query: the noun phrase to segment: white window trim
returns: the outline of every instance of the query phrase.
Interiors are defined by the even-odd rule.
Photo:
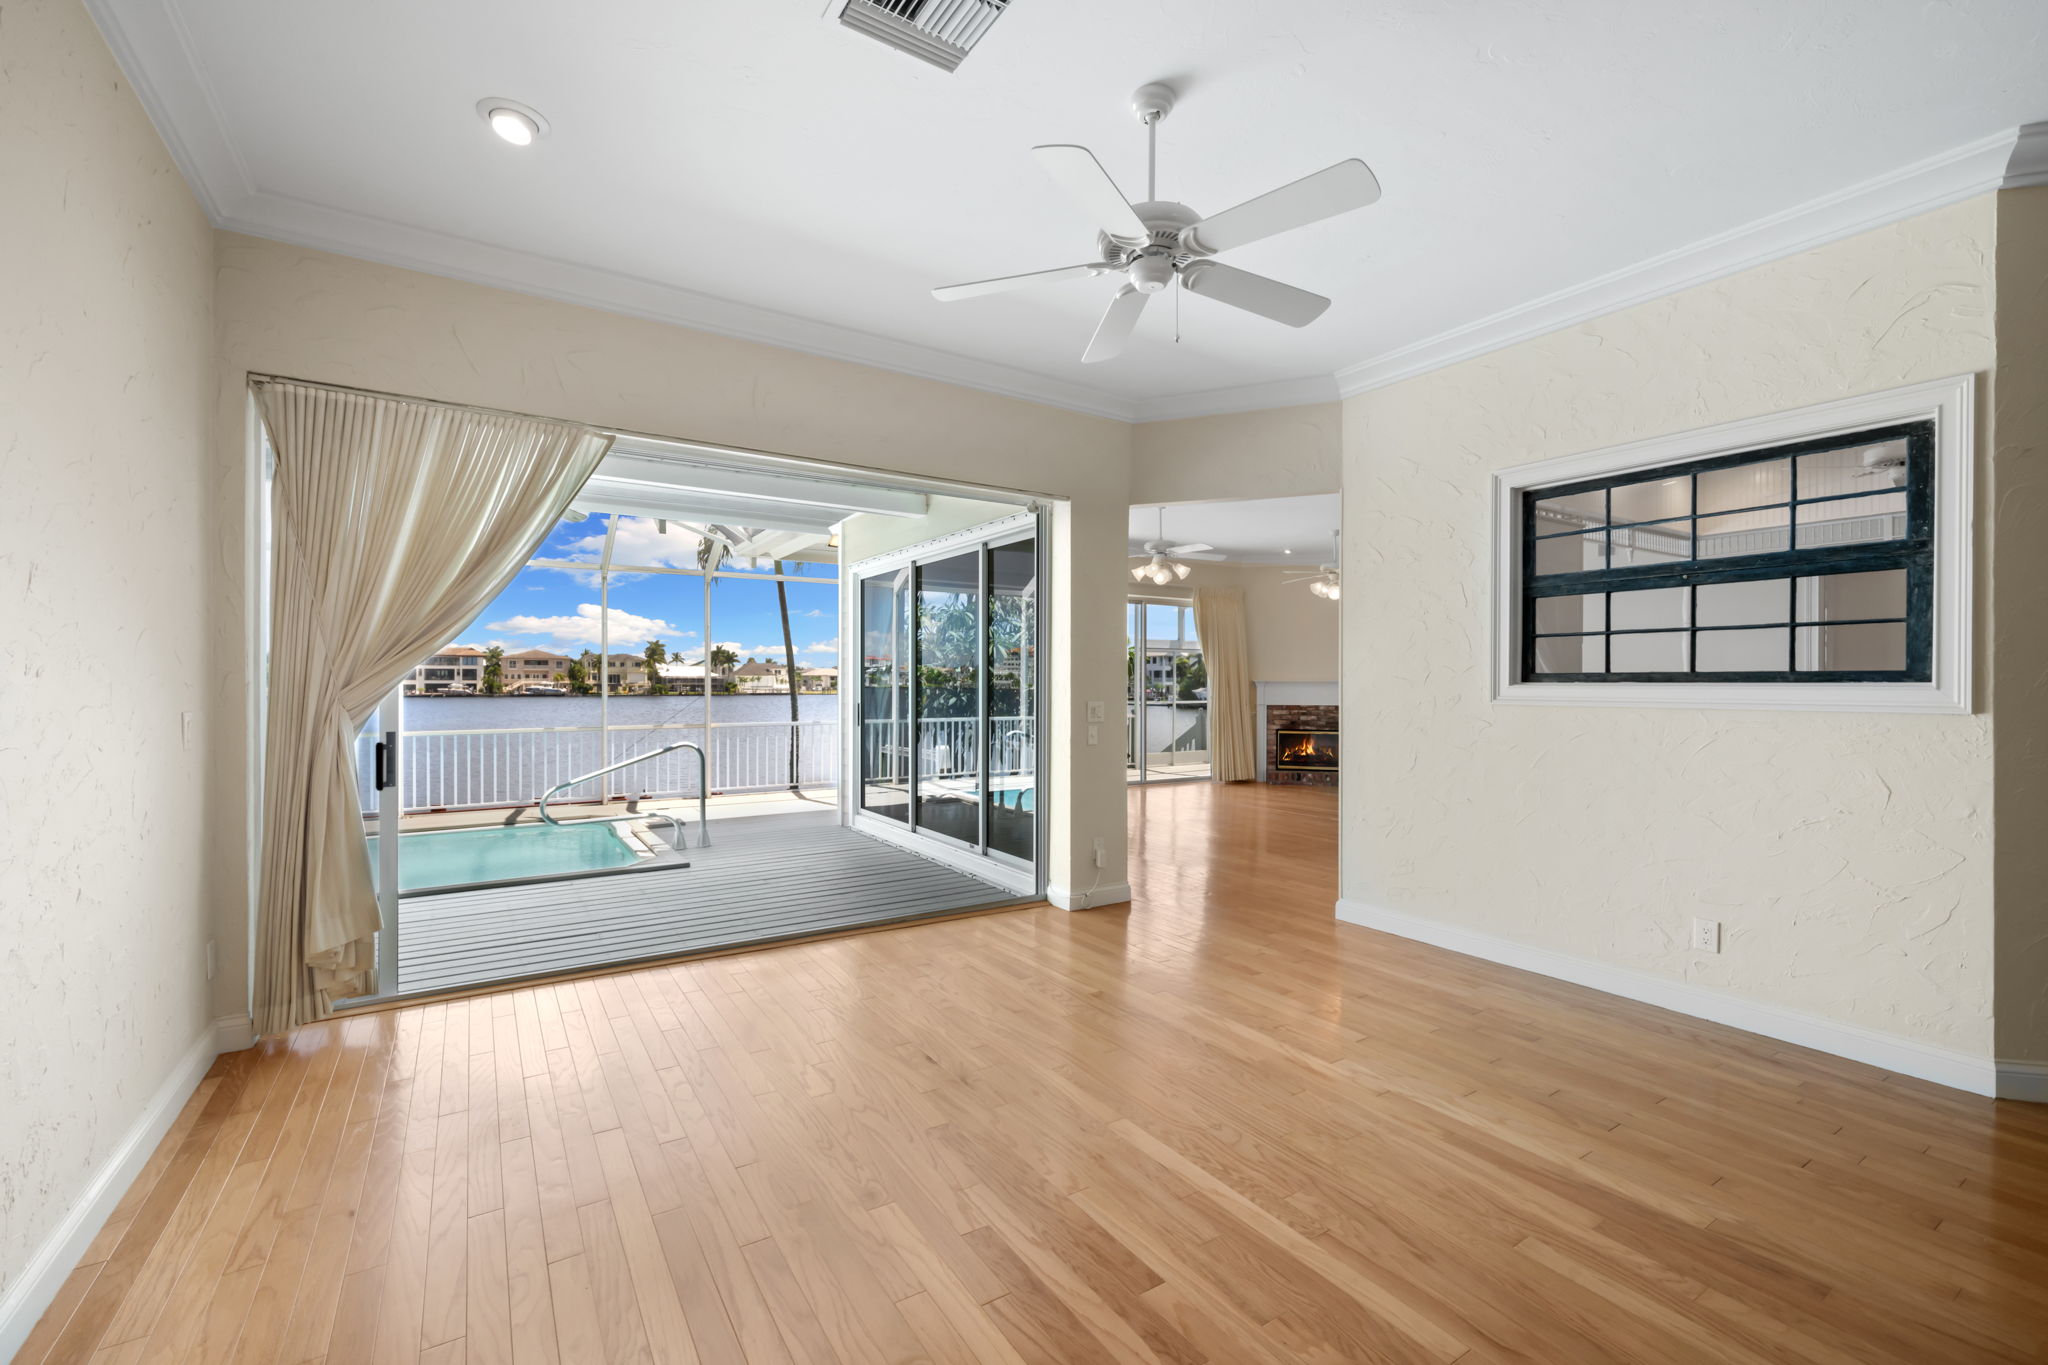
[[[1493,477],[1493,545],[1492,700],[1500,704],[1967,714],[1973,709],[1971,673],[1975,376],[1967,374],[1496,471]],[[1521,495],[1528,490],[1927,418],[1935,428],[1932,679],[1926,682],[1760,683],[1525,682],[1518,679],[1521,631]]]

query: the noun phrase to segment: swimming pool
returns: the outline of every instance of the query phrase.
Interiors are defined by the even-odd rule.
[[[399,854],[399,892],[467,884],[575,874],[632,866],[643,856],[614,823],[607,822],[555,825],[540,824],[400,834]],[[368,836],[373,868],[376,864],[378,836]]]

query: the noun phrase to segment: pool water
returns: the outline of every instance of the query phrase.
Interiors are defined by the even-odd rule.
[[[625,867],[640,860],[637,852],[612,823],[590,823],[555,826],[542,824],[400,834],[399,891],[568,874]],[[368,840],[374,868],[378,838],[373,834]]]

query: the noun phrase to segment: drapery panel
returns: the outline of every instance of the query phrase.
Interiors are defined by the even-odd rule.
[[[256,933],[255,1022],[264,1035],[328,1015],[334,1001],[373,990],[378,906],[371,875],[356,772],[355,736],[383,697],[424,657],[443,646],[500,592],[545,538],[610,446],[610,438],[582,426],[284,381],[261,381],[255,391],[276,458],[272,497],[272,573],[262,849]]]
[[[1258,744],[1255,696],[1250,670],[1244,597],[1242,589],[1196,587],[1193,596],[1194,616],[1206,668],[1212,777],[1216,783],[1258,779]]]

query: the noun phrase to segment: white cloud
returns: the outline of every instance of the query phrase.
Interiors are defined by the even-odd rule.
[[[670,523],[667,533],[660,532],[654,519],[634,517],[619,517],[612,553],[613,564],[696,569],[699,537],[681,528],[680,523]],[[593,519],[594,532],[571,543],[563,553],[544,557],[597,563],[602,555],[606,534],[601,519]],[[559,570],[586,586],[595,586],[596,575],[593,571]],[[613,584],[631,581],[641,576],[613,573]]]
[[[577,606],[573,615],[541,616],[519,615],[486,624],[488,629],[523,636],[544,636],[559,644],[580,644],[596,647],[600,642],[601,608],[599,604],[585,603]],[[609,643],[614,648],[642,644],[651,638],[672,637],[687,638],[694,635],[662,619],[642,616],[615,608],[609,611]]]
[[[838,655],[838,645],[836,641],[820,641],[804,646],[801,652],[809,654],[823,654]]]

